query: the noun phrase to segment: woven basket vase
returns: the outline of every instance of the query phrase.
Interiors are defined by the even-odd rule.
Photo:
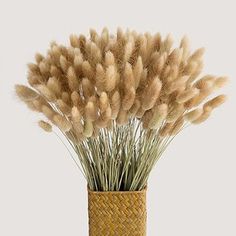
[[[89,226],[89,236],[145,236],[146,234],[146,189],[140,191],[128,191],[120,192],[122,191],[112,192],[97,192],[88,190],[88,204]]]

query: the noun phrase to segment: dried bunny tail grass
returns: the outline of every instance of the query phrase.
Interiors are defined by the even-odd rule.
[[[62,132],[68,132],[72,127],[71,122],[67,120],[64,116],[57,114],[53,116],[53,120],[54,122]]]
[[[214,85],[215,81],[215,76],[211,75],[206,75],[200,79],[199,80],[195,82],[194,86],[199,89],[204,89],[210,87],[212,87]]]
[[[141,106],[141,103],[139,99],[135,99],[134,103],[131,108],[130,107],[129,113],[131,117],[135,117],[137,113]]]
[[[188,124],[198,124],[206,120],[214,109],[226,101],[226,95],[220,95],[211,99],[211,94],[226,84],[228,78],[211,75],[200,76],[203,66],[202,56],[204,52],[202,48],[191,53],[187,37],[183,37],[178,48],[173,48],[173,40],[169,34],[163,40],[159,34],[153,35],[149,33],[140,34],[129,30],[124,32],[118,28],[116,35],[111,34],[105,27],[99,35],[95,30],[90,30],[90,37],[70,35],[70,46],[65,46],[52,42],[46,56],[35,54],[35,63],[28,64],[28,82],[32,88],[21,85],[16,85],[16,94],[31,109],[42,113],[49,122],[39,121],[40,127],[49,132],[54,124],[63,133],[78,155],[87,180],[89,189],[98,191],[141,190],[145,188],[151,169],[172,139]],[[116,158],[112,161],[110,157]]]
[[[174,104],[173,105],[171,109],[170,107],[170,110],[167,116],[166,121],[167,123],[171,123],[176,121],[184,112],[185,111],[184,106],[185,105],[176,103]]]
[[[179,48],[177,48],[173,50],[168,57],[167,62],[170,65],[179,65],[181,62],[183,51],[183,49]]]
[[[38,53],[35,54],[35,59],[38,64],[42,61],[44,60],[44,56],[42,54]]]
[[[70,104],[71,104],[71,100],[70,95],[69,93],[64,91],[63,93],[62,91],[61,98],[65,103]]]
[[[187,59],[187,56],[188,58],[190,52],[189,47],[189,38],[188,40],[187,36],[184,36],[181,40],[180,44],[180,48],[184,49],[183,50],[182,58],[183,60]]]
[[[229,81],[230,80],[226,77],[219,77],[215,79],[214,86],[216,89],[219,89],[225,86]]]
[[[143,69],[143,65],[141,56],[139,56],[135,65],[133,71],[135,82],[135,88],[137,89],[139,86],[140,80],[142,75]]]
[[[212,109],[216,108],[224,103],[225,103],[226,99],[227,101],[227,96],[225,95],[218,95],[218,96],[212,99],[205,103],[203,107],[205,108],[207,107],[211,107]]]
[[[94,131],[93,126],[93,125],[92,121],[88,120],[86,120],[84,126],[83,135],[87,138],[91,137],[93,134],[93,129]]]
[[[47,82],[47,86],[49,89],[49,90],[53,91],[53,92],[58,98],[61,94],[61,90],[62,92],[61,88],[62,88],[60,81],[55,77],[51,77]]]
[[[84,77],[86,77],[91,80],[95,79],[94,78],[94,76],[95,72],[94,72],[92,67],[90,63],[88,62],[90,61],[83,61],[82,66],[82,70]]]
[[[176,80],[169,82],[165,85],[163,89],[166,94],[169,95],[179,89],[186,86],[186,82],[188,81],[188,77],[186,76],[182,76],[184,77],[181,77]]]
[[[41,61],[39,64],[39,69],[41,74],[45,77],[49,76],[50,74],[50,68],[48,64],[44,61]]]
[[[95,121],[98,117],[97,108],[96,108],[94,103],[90,101],[86,104],[85,109],[85,120]]]
[[[95,79],[96,81],[95,83],[98,90],[99,93],[100,91],[100,93],[105,90],[106,82],[105,71],[102,65],[101,64],[97,64],[96,69]]]
[[[32,63],[28,63],[27,66],[29,70],[29,72],[31,72],[33,74],[40,74],[39,66],[36,64]]]
[[[42,112],[47,118],[48,119],[53,122],[55,122],[53,120],[53,116],[57,113],[50,107],[45,105],[42,105],[42,109],[41,107]]]
[[[117,81],[117,75],[118,77],[115,66],[114,65],[110,65],[106,70],[105,77],[105,87],[106,91],[110,92],[114,89],[115,89]]]
[[[82,102],[81,97],[77,91],[75,91],[71,93],[71,99],[74,106],[81,106],[82,104]]]
[[[202,115],[203,111],[203,109],[201,108],[197,108],[185,114],[184,117],[187,121],[192,122],[196,120]]]
[[[70,36],[70,43],[72,47],[79,48],[80,44],[79,39],[77,36],[78,35],[73,34],[71,35]]]
[[[76,73],[73,67],[71,65],[68,69],[67,74],[68,81],[68,85],[69,87],[72,92],[74,91],[78,91],[79,89],[79,81],[77,77]]]
[[[135,87],[135,81],[133,73],[132,66],[131,67],[130,63],[127,62],[125,65],[124,73],[123,77],[125,78],[123,78],[124,82],[123,80],[124,85],[126,88]]]
[[[117,124],[120,125],[125,125],[128,121],[128,112],[122,109],[121,108],[116,119]]]
[[[191,99],[192,98],[199,94],[199,89],[195,88],[191,88],[179,94],[176,98],[176,102],[180,103],[184,103]]]
[[[201,59],[205,51],[205,47],[204,49],[203,47],[198,49],[189,57],[188,61],[197,61]]]
[[[111,117],[112,119],[116,119],[117,116],[119,112],[121,105],[121,100],[120,95],[118,91],[117,91],[112,95],[111,102],[111,108],[112,112]]]
[[[15,91],[17,95],[21,100],[27,102],[25,101],[30,101],[35,99],[40,96],[39,95],[39,94],[30,88],[26,86],[22,85],[15,85]]]
[[[109,100],[108,96],[106,92],[102,92],[99,98],[99,107],[102,114],[107,109],[109,105]]]
[[[46,99],[51,102],[54,102],[56,100],[56,96],[55,95],[46,85],[42,84],[35,86],[36,90],[38,90],[41,95]]]
[[[146,110],[143,109],[141,105],[139,109],[138,109],[136,113],[136,116],[138,119],[142,118],[146,111]]]
[[[84,128],[83,127],[82,120],[82,116],[80,112],[76,106],[74,106],[71,111],[73,125],[74,126],[72,127],[76,129],[77,133],[82,133]]]
[[[70,114],[71,110],[71,107],[66,104],[68,103],[65,103],[62,99],[58,99],[56,102],[56,104],[60,111],[66,115]]]
[[[132,37],[130,37],[129,40],[125,46],[124,51],[124,56],[123,61],[126,62],[129,60],[132,54],[132,52],[134,48],[134,41]]]
[[[161,50],[165,51],[169,53],[173,44],[174,41],[171,35],[172,34],[168,34],[165,39],[162,43],[161,48]]]
[[[191,75],[195,73],[196,72],[198,67],[198,63],[194,61],[190,61],[192,62],[188,62],[185,66],[182,73],[184,75]]]
[[[62,72],[57,66],[53,65],[51,65],[50,72],[51,76],[57,78],[61,78],[62,76]]]
[[[159,128],[162,124],[164,120],[165,120],[168,113],[168,105],[166,104],[161,104],[156,107],[154,107],[153,111],[153,115],[148,125],[149,128],[151,129],[155,129]]]
[[[106,128],[108,125],[111,119],[112,112],[110,106],[108,106],[104,112],[100,113],[100,114],[99,118],[95,121],[96,126],[99,128]]]
[[[49,123],[42,120],[41,119],[38,123],[38,124],[44,131],[48,132],[52,132],[52,127]]]
[[[43,106],[47,106],[48,108],[49,104],[43,97],[40,96],[36,99],[28,102],[31,103],[32,103],[36,110],[36,111],[41,112],[42,112],[42,108]]]
[[[209,107],[205,107],[202,114],[201,114],[199,118],[198,118],[191,122],[194,124],[199,124],[205,121],[210,117],[212,110],[212,108],[208,106]]]
[[[186,109],[190,109],[201,104],[214,90],[214,87],[212,81],[206,81],[199,91],[199,94],[198,94],[184,104]]]
[[[161,91],[162,85],[162,83],[158,77],[155,77],[150,83],[147,88],[143,91],[142,98],[142,108],[145,110],[151,109],[153,107],[157,100]]]
[[[149,124],[153,116],[153,111],[151,110],[149,110],[145,112],[141,120],[142,120],[142,124],[144,129],[148,129],[149,128]]]
[[[108,67],[115,64],[115,58],[112,52],[110,51],[109,51],[105,53],[105,65]]]
[[[88,78],[83,78],[82,81],[82,85],[83,95],[85,98],[86,99],[87,99],[92,96],[93,96],[95,91],[94,92],[94,87]]]
[[[134,102],[135,98],[135,88],[133,87],[131,87],[127,89],[126,88],[124,96],[122,100],[122,109],[128,111],[132,106]]]
[[[66,58],[62,55],[61,55],[59,60],[60,64],[60,66],[63,72],[66,73],[69,67],[69,64]]]

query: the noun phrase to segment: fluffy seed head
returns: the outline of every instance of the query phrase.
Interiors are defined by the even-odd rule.
[[[46,85],[42,84],[41,85],[37,85],[36,88],[43,97],[44,95],[45,99],[46,99],[51,102],[54,102],[56,100],[56,96],[55,95]]]
[[[184,116],[186,120],[192,122],[199,118],[202,114],[203,113],[203,109],[201,108],[197,108],[185,114],[185,116]]]
[[[41,119],[38,123],[38,124],[44,131],[48,132],[52,132],[52,127],[49,123],[42,120]]]
[[[216,79],[214,85],[216,89],[219,89],[225,86],[228,82],[229,81],[227,77],[219,77],[217,78]]]
[[[199,89],[195,88],[190,88],[192,89],[189,89],[181,93],[177,96],[176,101],[179,103],[184,103],[191,99],[192,98],[199,94]]]
[[[93,132],[93,125],[92,121],[88,120],[86,120],[84,126],[83,135],[88,138],[92,136]]]
[[[162,87],[162,83],[158,77],[155,77],[144,91],[142,97],[142,108],[145,110],[151,109],[154,105],[156,102],[158,98]]]
[[[113,95],[111,101],[111,107],[112,113],[111,115],[112,119],[116,119],[117,116],[119,112],[121,104],[120,95],[118,91],[116,91]]]
[[[158,105],[158,106],[154,108],[153,115],[148,125],[150,129],[156,129],[160,127],[164,120],[165,120],[168,113],[168,105],[166,104],[162,104]]]
[[[85,107],[85,116],[86,120],[95,121],[97,118],[97,111],[95,107],[94,103],[89,101]]]
[[[69,121],[64,117],[58,114],[57,114],[53,116],[53,120],[58,127],[60,129],[64,132],[68,132],[71,129],[72,125],[71,127],[71,122]]]
[[[220,95],[210,100],[204,104],[204,107],[210,107],[214,109],[215,108],[221,105],[226,101],[227,97],[226,95]]]
[[[199,124],[205,121],[210,117],[212,110],[212,108],[208,106],[209,107],[204,108],[203,113],[198,117],[200,118],[198,118],[191,122],[194,124]]]
[[[67,73],[68,83],[69,87],[72,92],[74,91],[78,91],[79,87],[79,82],[74,69],[71,65],[71,68],[70,66]]]
[[[28,101],[36,99],[39,95],[39,94],[35,92],[35,91],[28,87],[23,85],[15,85],[15,90],[18,97],[23,101]]]

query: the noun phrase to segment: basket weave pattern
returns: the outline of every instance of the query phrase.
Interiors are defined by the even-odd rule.
[[[113,192],[95,192],[88,190],[88,202],[89,224],[89,235],[92,236],[146,236],[146,190],[141,191]]]

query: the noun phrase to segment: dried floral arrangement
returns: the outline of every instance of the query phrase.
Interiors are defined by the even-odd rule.
[[[41,113],[46,117],[46,121],[39,121],[39,126],[48,132],[52,132],[52,126],[57,127],[66,138],[76,154],[76,161],[87,181],[89,190],[102,191],[137,191],[145,188],[151,171],[158,160],[172,139],[185,127],[189,124],[199,124],[203,122],[211,115],[213,110],[225,102],[227,96],[221,95],[211,98],[212,93],[225,85],[227,78],[210,75],[200,76],[203,66],[202,58],[204,51],[203,47],[190,53],[188,40],[185,36],[178,47],[173,48],[173,40],[169,35],[163,39],[159,33],[154,35],[148,33],[140,34],[133,31],[124,32],[118,28],[116,35],[111,34],[105,28],[100,35],[95,30],[90,30],[90,37],[71,35],[69,47],[52,42],[46,56],[35,54],[36,63],[29,64],[28,81],[30,87],[23,85],[16,85],[15,89],[18,96],[30,109]]]

